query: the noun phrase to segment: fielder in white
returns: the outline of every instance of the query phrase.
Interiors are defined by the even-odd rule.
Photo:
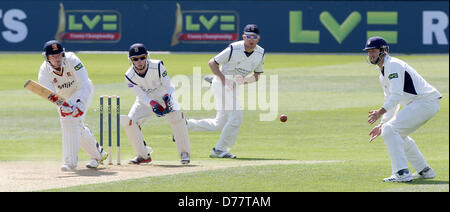
[[[383,137],[391,160],[392,172],[392,176],[384,179],[383,182],[407,182],[411,181],[415,178],[421,178],[430,179],[436,176],[435,171],[431,168],[418,148],[415,142],[409,135],[423,125],[437,113],[440,109],[440,104],[441,94],[432,86],[423,79],[413,68],[403,61],[388,54],[389,50],[388,45],[384,39],[380,37],[373,37],[368,39],[364,50],[368,51],[368,59],[381,73],[379,79],[384,91],[385,101],[381,108],[369,112],[368,123],[373,125],[380,117],[382,121],[369,132],[371,142],[380,135]],[[409,172],[408,165],[408,160],[416,171],[413,175]],[[401,104],[403,109],[399,110]]]
[[[200,131],[221,131],[220,137],[216,145],[212,150],[210,157],[225,158],[235,158],[237,157],[229,152],[236,140],[239,132],[242,121],[242,110],[239,105],[238,98],[237,86],[258,81],[259,75],[263,73],[264,57],[264,49],[257,45],[260,39],[259,30],[257,26],[253,24],[249,24],[244,29],[243,40],[232,43],[224,50],[209,61],[209,65],[214,75],[211,86],[215,99],[217,113],[215,118],[198,120],[192,119],[188,119],[187,125],[189,130]],[[252,73],[253,72],[252,76],[247,76]]]
[[[186,121],[183,112],[182,112],[176,98],[174,86],[170,83],[170,78],[161,60],[156,60],[150,59],[146,48],[143,44],[137,43],[131,46],[129,50],[129,59],[132,64],[125,74],[125,80],[129,88],[133,91],[136,96],[136,100],[131,109],[128,115],[122,115],[120,121],[137,155],[138,156],[130,161],[131,164],[148,163],[152,161],[151,156],[152,149],[146,143],[141,128],[142,124],[155,113],[157,117],[165,117],[171,126],[182,165],[190,163],[190,143],[186,126]]]
[[[95,138],[90,130],[83,122],[89,105],[92,99],[94,88],[85,67],[78,57],[73,52],[65,52],[63,46],[58,41],[52,40],[45,43],[43,55],[45,59],[40,68],[38,79],[40,84],[66,99],[63,105],[59,108],[60,120],[62,131],[63,164],[61,168],[62,171],[69,171],[73,170],[77,167],[78,159],[78,152],[80,147],[90,156],[91,160],[86,166],[89,168],[97,168],[101,161],[106,159],[108,155],[98,144]]]

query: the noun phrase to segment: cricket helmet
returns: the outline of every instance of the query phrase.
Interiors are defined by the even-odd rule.
[[[245,26],[244,29],[244,34],[251,34],[258,35],[260,34],[258,26],[255,24],[249,24]]]
[[[136,56],[143,55],[147,55],[148,53],[147,49],[144,44],[140,43],[136,43],[132,45],[131,45],[129,49],[129,58]]]
[[[380,51],[385,50],[383,51],[389,52],[389,47],[387,43],[384,38],[377,36],[373,36],[375,37],[370,37],[367,41],[364,49],[362,50],[366,51],[370,49],[380,49]]]
[[[60,42],[56,40],[50,40],[45,43],[43,48],[44,54],[45,56],[57,54],[64,53],[65,50]]]
[[[364,49],[362,50],[367,51],[371,49],[378,49],[380,50],[378,56],[378,58],[374,61],[370,60],[369,55],[366,59],[368,62],[374,65],[376,65],[380,63],[385,56],[389,51],[389,47],[387,43],[384,38],[377,36],[373,36],[375,37],[370,37],[367,41]]]

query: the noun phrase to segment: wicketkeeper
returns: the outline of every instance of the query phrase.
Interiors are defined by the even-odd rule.
[[[377,110],[369,111],[369,124],[373,124],[381,117],[381,122],[371,130],[369,134],[371,137],[369,141],[372,142],[377,136],[381,135],[384,140],[391,160],[392,172],[392,176],[384,179],[383,182],[406,182],[411,181],[415,178],[421,178],[430,179],[436,176],[434,171],[425,160],[425,158],[419,150],[415,142],[409,135],[423,125],[437,113],[440,109],[440,100],[442,96],[436,89],[427,82],[410,66],[405,62],[389,55],[389,47],[386,41],[380,37],[370,37],[367,42],[364,49],[368,52],[368,61],[375,66],[380,73],[379,79],[384,91],[385,101],[383,105]],[[408,160],[416,171],[412,176],[408,168]],[[403,109],[399,110],[401,104]]]
[[[44,61],[41,66],[38,78],[40,84],[46,87],[66,100],[63,105],[58,109],[62,131],[63,164],[61,168],[62,171],[69,171],[73,170],[77,167],[78,159],[78,152],[80,147],[90,156],[91,160],[86,166],[89,168],[97,168],[100,163],[109,156],[98,144],[95,138],[90,130],[83,122],[89,105],[92,99],[94,88],[91,81],[88,77],[87,71],[80,59],[73,52],[66,52],[60,42],[52,40],[45,43],[43,51]]]
[[[190,163],[190,143],[187,130],[185,117],[176,99],[174,86],[170,83],[170,78],[161,60],[150,59],[149,54],[144,44],[136,43],[129,48],[129,59],[132,64],[125,74],[125,80],[128,86],[136,96],[136,100],[131,109],[128,115],[122,115],[120,121],[137,155],[138,156],[130,161],[131,164],[148,163],[152,161],[151,156],[152,151],[145,141],[141,128],[142,124],[150,117],[154,114],[158,117],[164,117],[170,123],[176,143],[182,165]]]

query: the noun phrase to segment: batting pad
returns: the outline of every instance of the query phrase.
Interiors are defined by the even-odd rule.
[[[81,131],[81,147],[89,156],[92,159],[100,160],[101,158],[101,146],[100,148],[94,136],[90,130],[87,126],[82,126]]]
[[[60,119],[61,126],[62,130],[62,134],[63,162],[66,165],[70,166],[72,168],[76,168],[78,161],[78,152],[80,147],[81,131],[81,119],[75,118],[69,116]]]
[[[150,157],[150,153],[146,147],[144,141],[145,141],[142,132],[137,124],[126,115],[121,115],[120,118],[120,122],[125,131],[136,154],[146,159]]]
[[[179,155],[183,152],[186,152],[190,154],[190,143],[188,135],[188,132],[184,115],[181,111],[174,111],[165,115],[166,119],[170,124],[172,128],[176,143]]]

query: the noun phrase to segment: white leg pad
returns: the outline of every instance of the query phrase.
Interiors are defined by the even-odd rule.
[[[80,147],[81,133],[81,119],[70,117],[65,117],[60,119],[61,126],[62,130],[62,145],[63,161],[64,165],[68,165],[72,168],[76,168],[78,161],[78,152]]]
[[[166,120],[170,123],[170,124],[172,128],[173,132],[176,142],[179,155],[183,152],[186,152],[190,154],[191,149],[190,148],[190,142],[188,134],[188,130],[187,130],[185,118],[183,112],[179,111],[174,111],[165,115]]]
[[[91,159],[101,160],[101,154],[102,148],[100,147],[99,146],[93,134],[88,127],[84,125],[81,129],[81,149],[87,153]]]
[[[142,132],[140,128],[136,123],[136,122],[132,120],[126,115],[121,115],[120,118],[120,122],[124,130],[128,137],[133,148],[137,155],[142,156],[140,157],[146,158],[150,157],[150,153],[146,146],[144,142],[144,137]]]

